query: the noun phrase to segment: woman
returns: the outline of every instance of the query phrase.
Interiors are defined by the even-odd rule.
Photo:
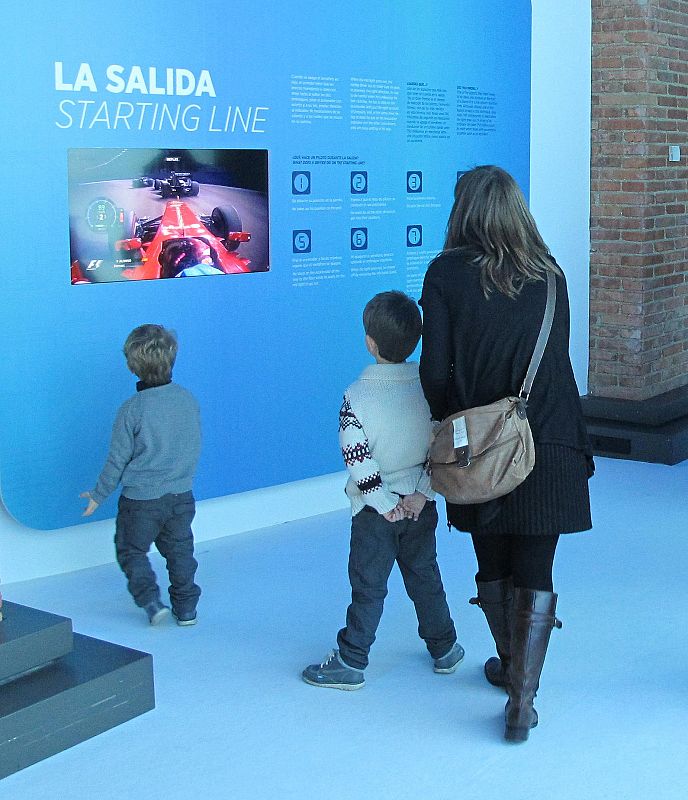
[[[553,593],[552,567],[559,534],[592,528],[587,481],[594,468],[569,354],[569,306],[565,279],[541,237],[514,178],[496,166],[482,166],[462,175],[457,184],[443,252],[431,263],[426,274],[421,301],[424,317],[420,378],[435,421],[462,410],[519,394],[542,322],[546,301],[548,271],[556,276],[556,308],[551,332],[528,402],[528,416],[535,444],[535,467],[526,480],[507,496],[478,505],[446,505],[449,524],[471,535],[478,563],[476,602],[484,612],[499,655],[488,660],[484,670],[489,683],[508,689],[505,738],[523,742],[538,719],[533,704],[552,628],[560,625],[555,616],[557,595]]]

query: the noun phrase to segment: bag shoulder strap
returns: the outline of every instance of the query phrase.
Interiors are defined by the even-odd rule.
[[[548,340],[551,329],[555,311],[556,301],[556,281],[555,274],[549,270],[547,272],[547,298],[544,316],[531,360],[523,384],[519,393],[519,397],[524,400],[528,398]]]

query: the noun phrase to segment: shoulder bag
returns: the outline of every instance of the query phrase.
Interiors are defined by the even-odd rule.
[[[535,462],[535,447],[526,411],[528,398],[549,337],[555,310],[556,296],[556,281],[554,273],[547,271],[547,299],[543,321],[531,360],[518,397],[507,397],[491,404],[461,411],[444,419],[436,431],[430,449],[431,484],[433,489],[451,503],[460,504],[482,503],[506,495],[523,482],[533,469]]]

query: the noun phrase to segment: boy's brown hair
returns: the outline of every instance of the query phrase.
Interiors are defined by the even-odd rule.
[[[402,292],[394,290],[377,294],[367,304],[363,313],[363,321],[365,332],[377,345],[379,354],[384,360],[394,363],[401,363],[413,352],[420,338],[422,330],[422,322],[420,312],[415,301]]]
[[[173,332],[158,324],[145,324],[134,329],[126,339],[123,350],[129,369],[144,383],[151,386],[159,386],[170,382],[172,377],[172,371],[176,358],[178,347],[176,336]]]

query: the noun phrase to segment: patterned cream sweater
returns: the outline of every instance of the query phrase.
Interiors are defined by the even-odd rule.
[[[358,514],[366,504],[383,514],[393,509],[399,501],[399,495],[406,495],[418,491],[433,499],[427,467],[427,456],[432,432],[431,415],[419,381],[418,363],[413,362],[397,364],[375,364],[367,367],[356,382],[346,390],[340,414],[339,438],[344,460],[350,474],[345,490],[351,502],[352,515]]]

